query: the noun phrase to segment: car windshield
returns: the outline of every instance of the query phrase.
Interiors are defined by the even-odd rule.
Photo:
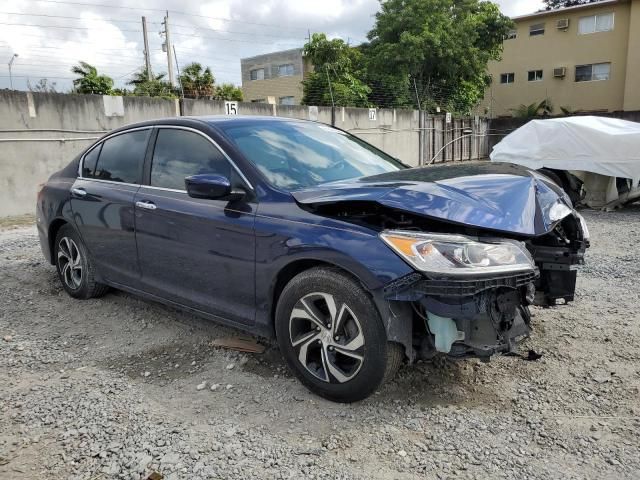
[[[321,124],[301,122],[267,122],[250,125],[221,125],[223,130],[245,156],[250,161],[259,169],[270,183],[276,187],[287,191],[291,191],[324,183],[395,171],[405,168],[400,162],[359,139],[337,129]]]

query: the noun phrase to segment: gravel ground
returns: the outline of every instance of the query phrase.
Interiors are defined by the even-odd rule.
[[[252,478],[412,479],[417,478],[616,478],[640,478],[640,263],[640,204],[614,213],[585,211],[594,242],[578,281],[576,302],[553,309],[534,309],[534,335],[522,346],[544,354],[538,362],[502,357],[486,365],[472,360],[434,365],[426,362],[400,371],[395,380],[365,402],[349,405],[334,404],[310,394],[286,370],[276,348],[269,346],[263,355],[244,354],[208,346],[213,339],[236,334],[230,329],[115,291],[100,300],[76,301],[64,294],[52,267],[43,261],[34,227],[0,224],[0,479],[145,479],[155,470],[167,479]]]

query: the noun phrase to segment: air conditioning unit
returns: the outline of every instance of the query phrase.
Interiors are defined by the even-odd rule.
[[[562,30],[567,30],[569,27],[569,19],[567,18],[563,18],[565,19],[558,19],[556,23],[557,29]]]
[[[553,69],[553,76],[557,78],[564,78],[566,75],[566,67],[558,67]]]

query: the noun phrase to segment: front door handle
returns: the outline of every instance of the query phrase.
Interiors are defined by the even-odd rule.
[[[79,197],[81,198],[86,196],[87,194],[86,190],[83,188],[77,188],[75,187],[71,189],[71,192],[74,196]]]
[[[137,207],[148,210],[154,210],[157,208],[155,204],[153,202],[149,201],[137,201],[136,203],[136,207]]]

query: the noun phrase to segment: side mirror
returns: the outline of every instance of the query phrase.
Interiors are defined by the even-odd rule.
[[[218,199],[235,200],[244,196],[245,192],[238,190],[233,190],[229,179],[223,175],[211,174],[199,174],[185,178],[185,184],[188,195],[193,198],[210,199]]]

